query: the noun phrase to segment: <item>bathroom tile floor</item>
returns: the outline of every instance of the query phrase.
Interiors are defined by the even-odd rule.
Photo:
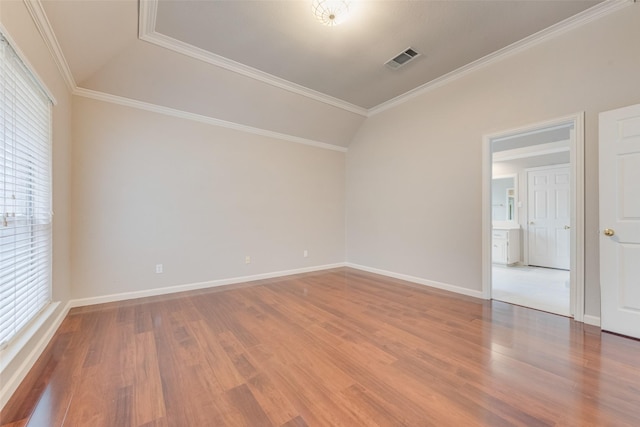
[[[492,299],[570,317],[570,272],[566,270],[525,266],[505,266],[493,264],[492,273]]]

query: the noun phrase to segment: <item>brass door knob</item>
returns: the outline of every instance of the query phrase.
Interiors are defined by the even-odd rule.
[[[604,235],[608,236],[609,237],[613,236],[615,233],[616,232],[612,229],[607,228],[607,229],[604,230]]]

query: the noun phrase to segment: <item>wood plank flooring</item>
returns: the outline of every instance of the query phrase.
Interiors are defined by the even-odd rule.
[[[557,316],[502,303],[467,298],[348,268],[343,268],[235,286],[72,309],[39,361],[0,414],[1,426],[114,426],[121,427],[180,426],[512,426],[640,426],[640,342],[615,335]]]

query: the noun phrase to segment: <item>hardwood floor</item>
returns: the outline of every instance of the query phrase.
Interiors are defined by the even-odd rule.
[[[337,426],[539,426],[640,425],[640,342],[607,333],[562,317],[497,302],[484,301],[411,285],[401,281],[345,268],[235,286],[73,309],[36,365],[3,410],[0,419],[1,426]]]

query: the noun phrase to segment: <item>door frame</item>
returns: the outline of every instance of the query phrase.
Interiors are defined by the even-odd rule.
[[[573,123],[574,137],[570,144],[571,186],[571,226],[570,235],[571,255],[570,262],[571,312],[576,321],[584,322],[584,197],[584,111],[573,114],[484,135],[482,151],[482,169],[483,173],[482,188],[482,294],[485,299],[491,299],[492,281],[491,236],[492,231],[491,204],[492,159],[491,141],[520,134],[534,134],[553,127],[564,126],[569,123]]]

